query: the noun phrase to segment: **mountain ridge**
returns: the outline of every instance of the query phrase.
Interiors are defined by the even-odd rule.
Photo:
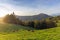
[[[28,21],[39,20],[47,18],[52,17],[52,16],[42,13],[39,13],[41,14],[30,16],[17,16],[16,14],[16,17],[23,21],[27,21],[28,19]]]

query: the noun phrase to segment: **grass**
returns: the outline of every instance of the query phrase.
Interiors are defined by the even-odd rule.
[[[57,27],[48,29],[40,30],[36,30],[32,28],[22,26],[18,25],[10,24],[1,24],[0,22],[0,40],[60,40],[60,23],[56,23],[59,25]],[[34,30],[34,32],[30,31],[27,30],[29,29]]]
[[[19,25],[11,24],[4,24],[0,23],[0,33],[4,32],[5,33],[18,32],[16,31],[23,30],[33,30],[33,28],[27,26],[27,27]]]

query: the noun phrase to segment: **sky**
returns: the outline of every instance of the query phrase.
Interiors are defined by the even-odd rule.
[[[9,14],[13,12],[17,15],[23,16],[27,16],[36,15],[42,13],[44,13],[50,15],[56,13],[54,14],[60,13],[60,0],[0,0],[0,16],[5,16],[3,15]]]

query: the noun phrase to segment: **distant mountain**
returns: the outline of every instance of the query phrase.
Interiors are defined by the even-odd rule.
[[[53,13],[55,14],[51,14],[51,16],[60,16],[60,13]]]
[[[21,20],[26,21],[26,20],[30,21],[35,20],[39,20],[47,18],[52,17],[52,16],[42,13],[39,13],[41,14],[30,16],[15,16]]]

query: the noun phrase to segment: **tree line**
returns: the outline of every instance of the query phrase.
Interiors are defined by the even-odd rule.
[[[16,17],[14,13],[14,11],[12,14],[8,14],[4,17],[3,21],[6,23],[9,23],[19,25],[27,26],[38,29],[44,29],[48,28],[57,27],[57,25],[55,21],[53,20],[51,19],[53,18],[49,18],[40,20],[28,21],[23,21],[17,18]]]

